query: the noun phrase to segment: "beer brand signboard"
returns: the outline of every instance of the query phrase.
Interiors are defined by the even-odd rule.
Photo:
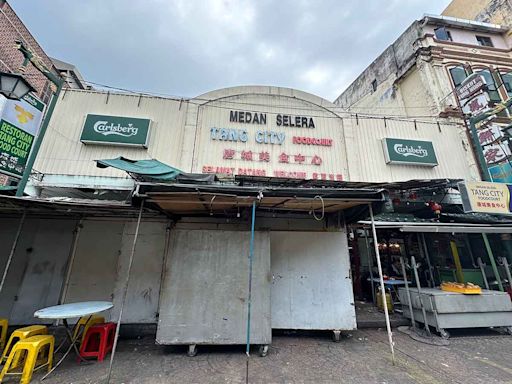
[[[85,120],[80,140],[86,144],[94,144],[147,147],[149,138],[151,120],[144,118],[139,118],[119,116],[88,114]]]
[[[416,165],[432,167],[437,166],[438,162],[432,142],[426,141],[404,139],[392,138],[383,138],[383,147],[386,160],[386,163],[391,164],[395,164]]]
[[[465,181],[458,184],[462,199],[464,211],[467,212],[476,212],[496,214],[510,214],[511,212],[510,200],[512,185],[503,183],[483,182],[480,181],[474,182]]]

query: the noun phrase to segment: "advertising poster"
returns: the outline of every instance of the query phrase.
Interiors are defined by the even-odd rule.
[[[33,96],[27,95],[21,100],[9,100],[0,95],[0,172],[7,175],[18,178],[22,176],[31,150],[39,129],[44,114],[45,104]]]

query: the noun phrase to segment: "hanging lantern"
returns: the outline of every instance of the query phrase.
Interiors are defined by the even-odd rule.
[[[441,213],[442,207],[439,203],[432,201],[429,204],[430,207],[433,212],[437,215],[439,215]]]

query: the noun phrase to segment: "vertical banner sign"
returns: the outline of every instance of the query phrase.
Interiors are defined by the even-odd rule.
[[[34,141],[42,121],[45,104],[33,96],[27,95],[22,100],[10,100],[2,97],[0,104],[1,111],[0,120],[0,172],[15,177],[22,177]]]

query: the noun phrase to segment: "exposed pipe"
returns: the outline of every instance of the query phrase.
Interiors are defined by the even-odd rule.
[[[26,216],[26,210],[24,210],[23,214],[20,220],[18,227],[12,247],[7,261],[5,266],[4,271],[1,282],[0,283],[0,293],[2,292],[3,288],[8,272],[11,263],[16,250],[16,249],[22,229]]]
[[[375,224],[372,205],[368,204],[371,221],[372,231],[375,251],[380,281],[380,285],[382,297],[385,316],[388,339],[392,357],[392,361],[393,365],[395,364],[394,345],[392,335],[388,310],[387,306],[386,293],[385,289],[382,269],[380,257],[380,253],[378,247],[378,241]]]
[[[122,316],[127,294],[131,271],[137,242],[143,209],[144,204],[144,200],[142,200],[141,203],[135,232],[132,247],[128,265],[128,268],[125,281],[121,303],[120,311],[117,323],[113,346],[110,360],[108,373],[106,383],[109,384],[111,376],[113,363],[114,358],[118,341]]]

